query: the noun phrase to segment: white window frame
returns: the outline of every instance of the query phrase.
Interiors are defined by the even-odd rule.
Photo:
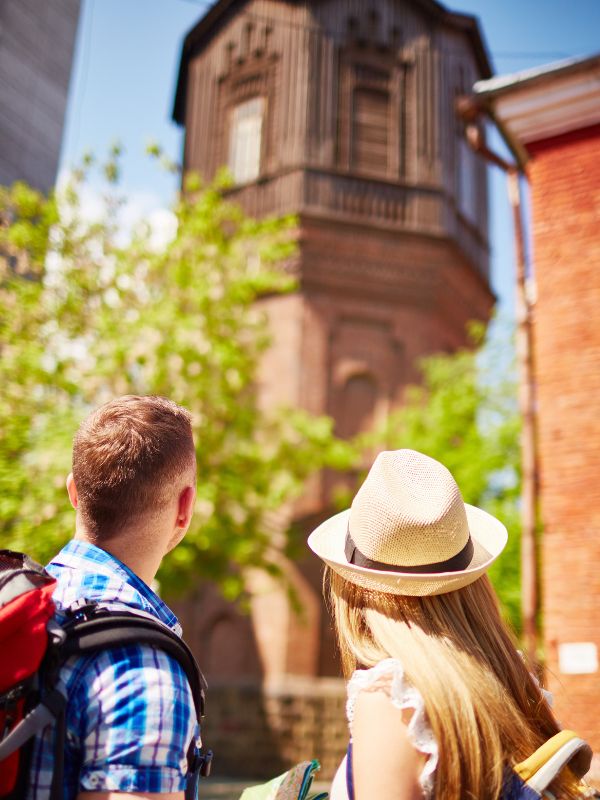
[[[247,183],[257,179],[260,173],[261,163],[263,121],[265,108],[265,97],[254,97],[239,104],[232,109],[230,121],[229,154],[229,167],[234,179],[237,184]]]

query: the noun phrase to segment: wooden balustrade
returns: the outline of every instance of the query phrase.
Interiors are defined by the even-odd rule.
[[[482,239],[476,228],[465,221],[456,208],[455,204],[441,188],[404,184],[332,171],[298,167],[265,176],[257,181],[232,190],[231,195],[251,216],[261,217],[274,214],[304,213],[336,220],[378,226],[425,235],[444,236],[454,240],[487,279],[488,269],[487,243]]]

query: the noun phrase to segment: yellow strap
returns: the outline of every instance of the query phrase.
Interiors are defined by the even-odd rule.
[[[573,739],[578,738],[577,734],[569,730],[562,730],[539,747],[533,754],[523,761],[513,767],[514,770],[521,778],[525,782],[529,781],[561,748],[567,743]]]

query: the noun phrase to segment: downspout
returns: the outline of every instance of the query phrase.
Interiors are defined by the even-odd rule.
[[[538,491],[535,385],[533,369],[533,343],[532,306],[527,290],[524,224],[523,225],[520,177],[526,175],[522,149],[517,149],[507,137],[505,132],[490,115],[515,158],[513,163],[507,161],[487,147],[476,122],[483,110],[472,97],[463,97],[457,101],[457,111],[464,121],[466,137],[471,148],[507,174],[509,201],[512,209],[515,237],[517,328],[517,356],[519,379],[519,408],[522,420],[521,447],[522,489],[521,522],[521,605],[523,624],[523,642],[525,651],[533,663],[537,663],[538,631],[537,619],[538,603],[538,561],[536,529],[537,525]]]

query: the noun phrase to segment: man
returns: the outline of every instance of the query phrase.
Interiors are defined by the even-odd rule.
[[[59,581],[54,597],[59,609],[69,607],[81,597],[117,609],[136,609],[149,613],[181,635],[176,617],[150,587],[165,554],[180,542],[189,528],[195,500],[196,459],[189,412],[165,398],[126,396],[105,404],[87,418],[76,433],[73,449],[73,470],[66,481],[69,498],[76,511],[75,536],[46,568]],[[60,674],[67,688],[64,800],[123,800],[127,797],[184,800],[187,751],[195,734],[196,720],[192,695],[182,668],[172,657],[151,647],[138,645],[111,649],[91,656],[72,658]],[[51,783],[53,754],[52,732],[48,731],[35,742],[32,756],[31,783],[27,800],[47,800]]]

